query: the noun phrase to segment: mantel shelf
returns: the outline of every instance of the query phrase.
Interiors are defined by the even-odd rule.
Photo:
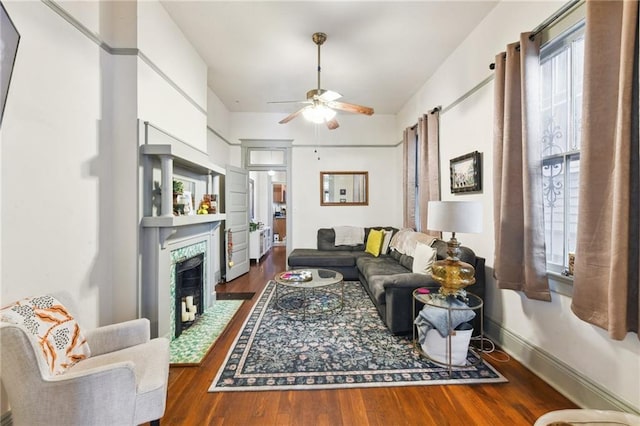
[[[163,216],[143,217],[141,223],[142,227],[168,228],[201,224],[224,221],[226,218],[226,214],[208,214],[204,215],[194,215],[172,216]]]
[[[189,146],[181,144],[147,144],[140,147],[141,153],[145,155],[163,156],[169,156],[173,158],[175,163],[185,168],[199,174],[213,174],[224,175],[225,171],[224,169],[208,161],[207,155]]]

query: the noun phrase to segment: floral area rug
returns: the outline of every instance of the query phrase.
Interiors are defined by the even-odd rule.
[[[473,367],[453,367],[449,377],[449,368],[429,362],[416,351],[410,337],[399,337],[390,333],[378,315],[375,307],[359,282],[345,282],[345,302],[343,312],[325,313],[307,317],[304,321],[279,307],[276,303],[275,283],[271,281],[267,285],[241,330],[210,387],[208,392],[231,391],[317,389],[455,384],[496,383],[508,381],[484,360]],[[321,295],[313,302],[333,304],[336,300]],[[468,360],[473,361],[471,352]]]
[[[242,304],[244,300],[217,300],[212,307],[208,308],[192,326],[187,329],[177,338],[170,342],[170,362],[171,366],[195,366],[199,365],[236,313]]]

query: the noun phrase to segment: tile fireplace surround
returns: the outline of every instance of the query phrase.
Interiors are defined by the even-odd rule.
[[[150,320],[152,337],[163,336],[173,340],[175,334],[175,323],[176,263],[187,258],[200,254],[204,254],[203,282],[203,305],[204,309],[212,306],[215,301],[215,292],[216,272],[219,261],[219,222],[207,223],[176,227],[168,236],[162,230],[167,228],[145,228],[144,233],[142,255],[141,305],[142,316]]]

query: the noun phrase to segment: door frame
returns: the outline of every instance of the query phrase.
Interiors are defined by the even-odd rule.
[[[291,169],[292,157],[292,147],[293,139],[240,139],[241,143],[241,165],[248,171],[262,171],[267,172],[270,170],[286,172],[287,189],[286,194],[287,215],[286,234],[286,256],[288,256],[292,250],[291,242],[293,239],[292,221],[293,216],[292,201],[294,199],[292,187],[292,173]],[[271,150],[284,152],[284,161],[267,164],[253,164],[250,160],[250,153],[253,151],[269,151]]]

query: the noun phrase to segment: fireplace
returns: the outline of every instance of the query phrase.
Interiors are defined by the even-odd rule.
[[[204,252],[182,260],[176,262],[175,287],[175,339],[185,330],[188,329],[203,312],[204,304],[203,296],[204,268]]]

